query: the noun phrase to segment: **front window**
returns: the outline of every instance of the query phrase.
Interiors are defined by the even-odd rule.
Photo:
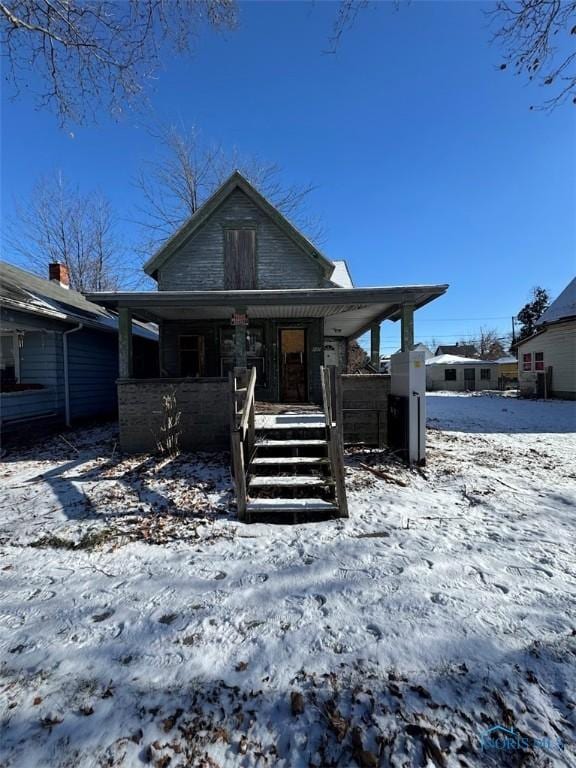
[[[490,380],[491,378],[491,370],[490,368],[480,369],[480,376],[481,380]]]
[[[0,382],[3,388],[13,386],[19,382],[19,354],[18,337],[16,333],[3,333],[0,337]]]
[[[449,369],[445,369],[445,381],[456,381],[456,369],[451,369],[447,368]]]
[[[527,353],[523,354],[523,371],[531,371],[532,369],[532,353]]]
[[[181,335],[179,347],[180,363],[180,376],[185,377],[200,377],[204,375],[204,336],[200,335]]]
[[[257,381],[258,385],[265,384],[266,378],[264,328],[251,326],[246,329],[246,338],[247,368],[255,367],[257,371]],[[235,362],[234,358],[235,344],[234,338],[235,334],[235,328],[231,327],[221,328],[220,337],[221,375],[226,377],[234,368]]]
[[[536,352],[534,356],[535,360],[535,370],[538,371],[544,371],[544,353],[542,352]]]

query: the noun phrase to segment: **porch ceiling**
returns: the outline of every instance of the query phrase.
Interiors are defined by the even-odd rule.
[[[163,291],[119,293],[93,293],[86,295],[89,300],[108,308],[116,310],[123,308],[130,309],[134,318],[146,321],[200,319],[229,319],[234,312],[246,312],[249,318],[259,319],[270,318],[288,319],[325,317],[325,335],[352,337],[362,334],[371,323],[399,319],[401,306],[410,303],[416,310],[443,294],[448,289],[448,285],[424,285],[342,289],[223,291],[198,292],[194,291],[172,292]]]

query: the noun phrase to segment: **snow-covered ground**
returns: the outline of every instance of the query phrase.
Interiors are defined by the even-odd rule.
[[[0,766],[44,766],[331,766],[576,765],[576,438],[574,432],[576,404],[437,393],[428,397],[429,461],[425,471],[407,470],[382,452],[350,452],[346,460],[350,519],[304,525],[237,524],[225,459],[211,455],[182,456],[174,461],[119,456],[114,427],[79,430],[51,440],[40,449],[8,453],[0,473]],[[512,730],[529,744],[505,751],[482,747],[482,731],[497,724]],[[387,480],[361,467],[383,470]]]

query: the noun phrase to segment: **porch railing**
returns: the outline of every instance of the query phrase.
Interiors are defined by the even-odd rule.
[[[247,372],[243,369],[236,369],[234,373],[230,373],[231,433],[231,448],[232,470],[237,502],[238,516],[240,520],[245,520],[247,499],[246,480],[246,469],[254,453],[255,441],[255,403],[256,367]]]
[[[321,366],[321,378],[324,414],[325,418],[329,460],[335,485],[336,497],[340,517],[348,517],[348,510],[345,483],[343,442],[341,426],[338,422],[337,416],[339,399],[336,389],[338,385],[335,369]]]

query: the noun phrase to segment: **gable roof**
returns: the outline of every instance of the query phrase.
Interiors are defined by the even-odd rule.
[[[255,188],[239,171],[235,171],[216,191],[159,249],[144,265],[144,272],[153,277],[162,264],[201,227],[212,214],[235,190],[239,189],[247,195],[255,205],[268,215],[281,230],[289,237],[311,258],[322,268],[326,278],[330,278],[334,270],[334,264],[328,259],[262,195]]]
[[[118,326],[117,315],[90,301],[82,294],[72,289],[65,288],[54,281],[48,280],[6,262],[0,262],[0,306],[65,322],[82,323],[86,326],[100,330],[117,332]],[[158,334],[156,328],[133,320],[133,330],[135,334],[147,338],[157,340]]]
[[[445,354],[449,354],[459,356],[471,356],[476,354],[477,352],[476,348],[474,344],[460,344],[456,343],[455,345],[442,345],[438,346],[435,352],[436,356]]]
[[[576,316],[576,276],[571,281],[542,315],[536,323],[537,327],[547,324],[556,322]]]

